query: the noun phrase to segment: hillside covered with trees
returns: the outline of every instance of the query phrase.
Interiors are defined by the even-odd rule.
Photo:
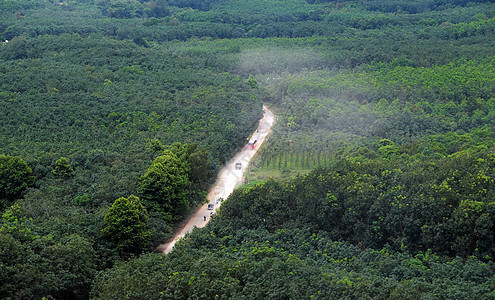
[[[288,299],[491,299],[495,289],[494,189],[495,105],[495,7],[494,1],[440,0],[383,0],[353,1],[317,0],[142,0],[21,0],[0,2],[0,175],[0,299]],[[195,230],[168,255],[153,252],[156,246],[171,237],[174,227],[202,202],[219,168],[243,146],[262,115],[262,103],[271,105],[278,118],[270,138],[249,170],[262,180],[234,191],[207,227]]]

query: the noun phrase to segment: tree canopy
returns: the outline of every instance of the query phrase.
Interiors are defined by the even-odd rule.
[[[57,1],[19,0],[0,2],[0,203],[2,215],[0,222],[0,298],[13,299],[163,298],[167,299],[356,298],[390,299],[447,298],[491,298],[493,291],[493,167],[495,112],[495,7],[493,1],[441,0],[336,1],[332,0],[180,0],[77,0]],[[270,107],[277,117],[272,133],[247,170],[248,185],[233,193],[205,229],[194,231],[166,257],[149,252],[168,239],[190,210],[205,202],[206,193],[221,167],[245,144],[261,118],[263,102]],[[130,220],[116,212],[130,211]]]
[[[148,219],[149,219],[147,211],[141,203],[139,198],[133,195],[126,198],[122,197],[117,199],[112,205],[104,218],[105,225],[101,231],[104,236],[111,241],[116,244],[117,249],[121,255],[132,254],[139,254],[147,248],[149,241],[150,232],[148,228]]]
[[[162,154],[156,158],[146,172],[140,178],[140,185],[138,190],[141,197],[149,203],[149,206],[163,214],[168,219],[180,219],[189,207],[188,190],[190,184],[188,174],[189,169],[187,163],[178,158],[176,154],[170,150],[165,150]]]
[[[11,204],[15,199],[19,198],[26,189],[34,184],[34,178],[32,175],[32,171],[25,161],[18,157],[12,157],[4,154],[0,154],[0,207],[4,208]]]

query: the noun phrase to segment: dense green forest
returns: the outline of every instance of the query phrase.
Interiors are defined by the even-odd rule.
[[[0,2],[0,221],[0,299],[318,299],[490,299],[495,297],[495,227],[493,194],[495,179],[495,4],[488,0],[384,0],[352,1],[320,0],[137,0],[21,0]],[[169,254],[152,253],[156,246],[171,237],[174,226],[205,200],[206,192],[223,164],[243,146],[262,115],[262,104],[267,102],[278,116],[274,131],[249,170],[263,180],[236,190],[204,229],[196,229]]]

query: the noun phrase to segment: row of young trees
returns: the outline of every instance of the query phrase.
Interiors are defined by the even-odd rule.
[[[493,146],[493,136],[490,132],[493,127],[493,87],[491,75],[493,56],[480,60],[457,60],[446,65],[427,67],[412,67],[398,61],[362,66],[359,70],[305,71],[295,75],[280,78],[271,92],[275,99],[281,99],[277,104],[284,108],[274,132],[276,138],[271,140],[271,146],[265,149],[265,161],[256,163],[260,166],[271,160],[284,156],[283,165],[298,168],[292,158],[296,153],[303,158],[313,153],[311,160],[317,160],[319,153],[325,153],[326,157],[362,156],[369,158],[388,157],[392,155],[404,155],[407,159],[411,156],[444,156],[467,150],[475,152]],[[394,151],[385,151],[380,142],[383,138],[394,142]],[[266,80],[260,79],[261,84]]]

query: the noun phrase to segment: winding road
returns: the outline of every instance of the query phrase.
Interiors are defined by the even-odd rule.
[[[270,132],[274,121],[274,114],[265,106],[263,106],[264,112],[263,118],[259,122],[259,126],[252,135],[251,139],[256,141],[254,149],[247,145],[232,159],[225,166],[220,172],[215,183],[210,190],[207,196],[208,203],[205,204],[192,215],[188,219],[184,227],[176,234],[172,240],[157,247],[157,251],[167,254],[171,252],[176,242],[180,239],[184,237],[186,233],[191,232],[196,227],[200,228],[205,226],[211,218],[211,214],[221,205],[221,201],[217,203],[217,199],[221,198],[226,199],[232,193],[235,188],[243,182],[243,175],[248,164]],[[214,210],[208,210],[209,203],[213,205]]]

